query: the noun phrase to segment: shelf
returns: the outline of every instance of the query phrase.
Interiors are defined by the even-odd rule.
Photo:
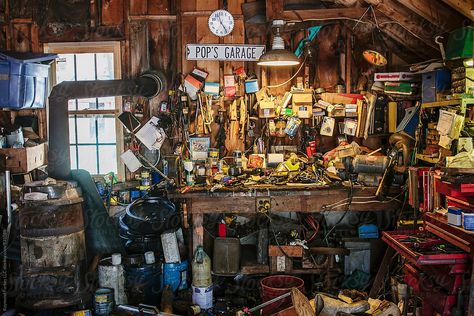
[[[430,108],[434,108],[446,106],[457,106],[461,105],[462,101],[462,99],[452,99],[454,100],[438,101],[436,102],[422,103],[422,107],[423,109]]]
[[[447,223],[447,219],[444,215],[437,213],[424,213],[425,229],[443,239],[464,250],[465,251],[470,252],[474,244],[474,231],[470,231],[466,230],[461,227],[454,226]]]
[[[421,154],[416,154],[416,159],[421,160],[425,162],[435,164],[439,162],[440,161],[440,157],[431,157],[427,155]]]

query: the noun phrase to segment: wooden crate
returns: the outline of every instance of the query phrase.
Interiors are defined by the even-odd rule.
[[[6,162],[6,169],[14,173],[27,173],[33,170],[46,164],[47,162],[47,147],[44,143],[33,147],[17,148],[4,148],[0,149],[0,155],[4,155],[7,157]]]

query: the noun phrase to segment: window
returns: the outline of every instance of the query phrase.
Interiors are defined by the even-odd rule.
[[[120,108],[121,98],[117,97],[79,99],[69,100],[69,129],[71,168],[88,170],[93,176],[113,172],[123,179],[124,169],[118,158],[123,149],[122,134],[122,127],[115,118]],[[65,81],[100,80],[120,79],[121,75],[120,42],[107,42],[105,43],[55,43],[45,45],[45,52],[58,54],[54,69],[55,84]]]

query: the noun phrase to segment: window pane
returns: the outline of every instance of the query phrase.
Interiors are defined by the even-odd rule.
[[[88,53],[86,54],[76,54],[76,61],[77,65],[76,69],[77,73],[77,79],[78,81],[85,80],[95,80],[95,67],[94,54]]]
[[[77,169],[77,165],[76,152],[76,147],[74,146],[70,146],[70,153],[71,169]]]
[[[59,54],[57,59],[56,62],[56,83],[58,84],[62,82],[63,81],[73,81],[75,80],[74,71],[74,54]]]
[[[98,174],[97,169],[97,165],[96,146],[92,146],[87,145],[83,146],[78,146],[79,158],[79,163],[78,165],[79,169],[84,169],[88,171],[92,174]]]
[[[75,135],[76,137],[75,128],[75,123],[74,116],[70,116],[69,119],[69,128],[70,144],[75,144],[76,142]]]
[[[105,174],[109,172],[113,172],[117,175],[117,164],[116,151],[116,147],[112,145],[106,146],[108,145],[101,145],[103,146],[99,146],[99,165],[100,167],[99,174]]]
[[[116,141],[116,122],[114,117],[99,117],[97,118],[98,126],[98,137],[99,143],[115,143]]]
[[[113,53],[98,53],[96,54],[97,62],[97,79],[100,80],[110,80],[114,79],[114,68]]]
[[[88,98],[86,99],[78,99],[78,110],[91,109],[96,109],[96,99],[94,98]]]
[[[105,97],[103,98],[98,98],[98,109],[115,109],[115,97]]]
[[[96,143],[95,122],[95,117],[77,117],[78,144],[91,143]]]
[[[76,110],[76,99],[70,99],[72,100],[68,100],[68,110]]]

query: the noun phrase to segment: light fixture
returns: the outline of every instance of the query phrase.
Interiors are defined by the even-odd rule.
[[[293,53],[285,49],[284,41],[280,34],[280,28],[286,23],[282,20],[274,20],[272,24],[272,28],[276,28],[276,33],[274,36],[271,50],[263,54],[260,58],[257,64],[261,66],[277,67],[292,66],[300,65],[300,61],[297,56]]]
[[[471,59],[467,59],[463,61],[464,67],[469,68],[473,67],[474,65],[474,60],[472,57]]]

